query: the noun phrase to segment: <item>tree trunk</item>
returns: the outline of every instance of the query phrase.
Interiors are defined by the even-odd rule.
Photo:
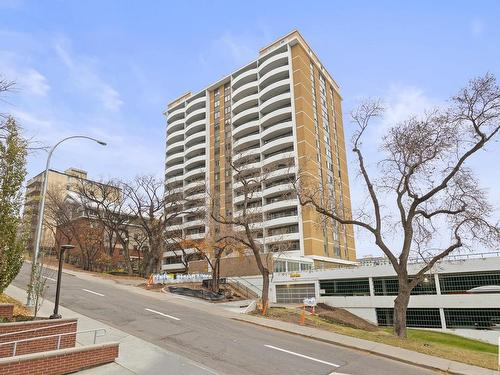
[[[405,338],[407,335],[407,322],[406,315],[410,297],[410,291],[407,280],[402,283],[400,279],[399,285],[399,289],[398,294],[394,302],[394,321],[393,326],[395,335],[401,338]]]
[[[262,272],[263,285],[262,292],[262,314],[265,315],[267,314],[268,301],[269,287],[269,271],[265,266]]]

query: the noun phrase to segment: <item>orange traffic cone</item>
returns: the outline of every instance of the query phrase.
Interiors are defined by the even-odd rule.
[[[300,325],[304,325],[305,323],[305,304],[303,307],[300,321]]]

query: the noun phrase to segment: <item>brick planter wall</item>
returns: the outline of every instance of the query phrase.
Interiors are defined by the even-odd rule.
[[[4,358],[0,359],[0,374],[19,375],[61,375],[112,362],[118,357],[118,343],[107,343],[105,344],[99,344],[82,347],[65,349],[41,353],[30,354],[8,358]]]
[[[13,316],[14,305],[12,304],[10,304],[0,303],[0,318],[11,320]]]
[[[77,332],[77,319],[62,319],[50,320],[46,320],[40,320],[24,322],[4,323],[0,325],[0,344],[13,341],[56,334]],[[16,356],[20,355],[52,350],[57,348],[58,337],[53,337],[17,343]],[[76,334],[66,335],[61,337],[60,348],[71,348],[75,346],[76,338]],[[13,343],[5,345],[0,345],[0,358],[12,356],[14,347]],[[38,330],[27,332],[22,332],[31,329],[36,329]],[[11,334],[5,335],[8,333],[15,333]]]

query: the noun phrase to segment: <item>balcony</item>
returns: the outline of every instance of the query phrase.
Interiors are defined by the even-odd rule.
[[[178,175],[180,176],[176,176],[170,177],[165,179],[165,184],[168,185],[172,184],[176,182],[183,181],[184,179],[183,175]]]
[[[199,180],[190,182],[185,184],[184,187],[184,192],[187,193],[188,193],[190,189],[201,187],[199,186],[204,186],[206,185],[206,181],[205,179],[201,179]]]
[[[250,215],[258,214],[262,212],[262,207],[258,206],[259,207],[255,207],[247,208],[247,216]],[[241,210],[235,210],[234,213],[234,217],[237,218],[242,216],[243,212],[242,208]]]
[[[255,82],[250,82],[243,85],[236,90],[233,91],[232,95],[233,105],[235,104],[241,99],[249,95],[256,94],[258,91],[258,81],[253,81]]]
[[[272,228],[281,226],[285,225],[289,225],[298,224],[299,220],[299,218],[296,214],[291,216],[285,216],[273,219],[270,219],[263,222],[264,227],[267,228]]]
[[[276,124],[267,128],[263,131],[262,130],[261,136],[264,141],[266,141],[272,138],[278,137],[279,135],[292,131],[293,127],[293,122],[291,121],[284,121],[286,122],[278,123]]]
[[[203,142],[191,145],[190,147],[185,149],[185,155],[186,159],[190,158],[191,155],[206,149],[206,143],[204,140]]]
[[[257,81],[258,77],[258,70],[257,68],[253,68],[245,71],[232,79],[232,89],[235,90],[245,84],[253,81]]]
[[[257,134],[253,134],[246,136],[245,136],[239,139],[233,143],[233,152],[237,152],[242,148],[249,147],[255,145],[259,145],[260,147],[260,141],[261,137],[260,133],[255,133]]]
[[[265,187],[262,194],[265,198],[266,197],[277,194],[278,193],[284,193],[295,190],[295,189],[292,183],[282,183],[284,184],[280,184],[266,188]]]
[[[297,169],[294,164],[277,169],[273,170],[267,173],[266,174],[266,179],[270,180],[276,178],[288,176],[291,178],[297,173]]]
[[[242,165],[234,168],[238,170],[233,170],[233,176],[234,176],[241,172],[245,172],[253,170],[260,170],[262,165],[263,164],[259,161],[255,161],[257,162],[254,162],[246,164],[242,164]]]
[[[232,106],[233,115],[235,115],[247,109],[258,106],[258,102],[259,96],[256,92],[256,94],[249,95],[243,98],[234,104]]]
[[[261,127],[266,128],[275,124],[286,121],[291,119],[292,113],[291,106],[288,106],[284,108],[279,108],[268,113],[260,119]]]
[[[248,134],[260,129],[258,120],[253,120],[255,121],[248,122],[244,124],[237,127],[233,127],[232,133],[233,137],[238,137],[240,138]]]
[[[296,241],[300,240],[300,233],[296,232],[298,233],[288,233],[270,236],[266,236],[265,238],[265,242],[266,244],[289,241]]]
[[[165,174],[167,177],[174,172],[183,172],[184,165],[182,164],[184,163],[180,163],[178,164],[177,164],[170,166],[165,169]]]
[[[259,110],[258,107],[253,107],[255,108],[250,108],[243,111],[234,116],[233,117],[232,122],[234,127],[237,127],[242,124],[249,121],[258,119],[259,115],[258,114]]]
[[[187,170],[188,168],[190,169],[194,168],[196,166],[202,167],[205,166],[206,160],[206,155],[198,155],[200,156],[196,156],[185,161],[184,166]]]
[[[193,220],[184,222],[183,227],[184,229],[196,227],[200,227],[205,226],[206,219],[197,219],[195,220]]]
[[[276,82],[269,85],[259,93],[261,101],[264,102],[270,98],[271,98],[285,92],[290,91],[290,86],[291,82],[290,78],[286,78]]]
[[[176,142],[184,139],[184,132],[183,128],[181,128],[179,129],[174,131],[168,134],[167,135],[166,139],[167,145],[169,145]]]
[[[176,153],[182,152],[184,149],[184,141],[182,140],[167,146],[167,148],[166,153],[167,157]]]
[[[256,147],[256,148],[246,150],[233,155],[233,162],[235,162],[240,159],[250,156],[260,155],[260,147]]]
[[[264,169],[265,168],[271,164],[272,164],[276,162],[288,160],[293,160],[295,156],[295,151],[285,151],[283,152],[279,152],[272,156],[268,157],[262,161],[262,165]]]
[[[285,106],[291,106],[291,92],[286,92],[279,95],[272,97],[260,105],[259,109],[263,117],[264,116],[271,112],[284,107]]]
[[[165,227],[165,231],[168,232],[178,231],[182,230],[182,224],[173,224],[175,225],[170,225]]]
[[[280,149],[284,149],[290,146],[293,146],[294,142],[294,138],[292,134],[287,136],[281,137],[269,141],[261,147],[262,153],[270,153],[274,151],[278,151]]]
[[[172,264],[162,264],[161,268],[162,268],[163,271],[181,271],[185,270],[185,267],[183,263],[174,263]]]
[[[253,200],[257,200],[261,198],[262,196],[262,191],[256,191],[249,194],[249,196],[248,201]],[[242,203],[245,201],[245,194],[241,194],[241,195],[234,196],[233,201],[234,205]]]
[[[180,107],[171,111],[167,112],[167,123],[170,124],[174,121],[178,119],[183,118],[185,113],[184,114],[185,107],[183,106]]]
[[[168,155],[166,157],[166,167],[170,167],[170,166],[183,163],[184,159],[183,153],[174,153],[176,154]]]
[[[262,76],[259,80],[259,85],[260,91],[264,90],[267,86],[271,85],[271,84],[289,77],[289,66],[287,65],[285,66],[279,67],[268,72]]]
[[[263,207],[263,211],[266,212],[270,212],[287,208],[292,208],[297,207],[299,203],[297,198],[293,198],[295,199],[287,199],[271,203],[265,204]]]
[[[205,132],[207,120],[204,118],[201,119],[193,122],[188,125],[186,125],[185,130],[185,135],[186,137],[191,135],[192,134],[200,132]]]
[[[186,239],[191,240],[200,240],[205,238],[206,237],[206,233],[204,232],[202,233],[197,233],[186,235]]]
[[[279,67],[284,66],[288,64],[288,51],[287,51],[280,53],[268,58],[268,59],[261,63],[259,67],[259,74],[262,76],[269,72],[270,71]]]
[[[205,118],[206,116],[206,110],[205,108],[202,108],[195,110],[185,117],[186,129],[188,125],[194,122]]]
[[[184,140],[185,149],[187,150],[191,145],[196,144],[202,142],[204,143],[205,141],[205,132],[200,132],[189,135]]]
[[[184,123],[185,123],[183,118],[181,118],[167,125],[167,135],[168,135],[179,130],[180,130],[184,129]]]
[[[204,95],[200,97],[192,100],[187,104],[186,109],[186,116],[195,110],[206,107],[205,106],[206,102],[207,99],[205,95]]]
[[[184,173],[184,178],[187,179],[200,175],[202,175],[204,176],[206,172],[206,168],[204,167],[200,167],[202,168],[195,168],[191,170]]]

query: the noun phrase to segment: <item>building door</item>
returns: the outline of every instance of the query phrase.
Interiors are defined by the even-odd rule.
[[[294,284],[276,285],[276,293],[277,303],[281,303],[285,304],[292,303],[302,303],[304,298],[308,298],[315,297],[315,286],[314,282],[309,284]]]

